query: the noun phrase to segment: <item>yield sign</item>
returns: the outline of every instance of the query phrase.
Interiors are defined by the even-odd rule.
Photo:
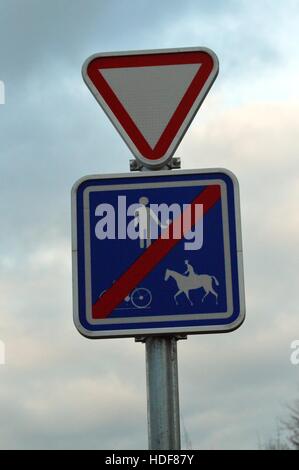
[[[83,77],[87,85],[137,159],[144,165],[151,168],[159,168],[166,164],[171,158],[214,81],[218,73],[218,61],[216,56],[211,50],[203,48],[188,48],[186,49],[177,49],[96,54],[86,60],[82,70]]]

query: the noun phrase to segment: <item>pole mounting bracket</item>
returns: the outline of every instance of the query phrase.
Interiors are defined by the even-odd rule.
[[[163,170],[180,169],[181,167],[181,161],[180,157],[174,157],[162,168]],[[138,161],[136,159],[132,159],[129,161],[130,167],[130,171],[142,171],[146,168],[150,170],[153,170],[153,168],[149,168],[144,165],[143,165]]]

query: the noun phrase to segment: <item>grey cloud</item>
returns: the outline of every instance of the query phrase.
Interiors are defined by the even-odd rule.
[[[1,448],[129,448],[146,446],[146,417],[144,347],[129,340],[89,341],[79,336],[72,323],[70,247],[70,188],[76,179],[90,173],[127,171],[130,154],[82,82],[80,71],[83,60],[95,51],[205,44],[215,49],[220,58],[224,83],[234,86],[232,76],[243,84],[242,92],[249,93],[252,84],[248,78],[266,62],[267,67],[281,67],[277,60],[278,46],[269,33],[273,24],[278,35],[277,15],[256,17],[260,2],[252,6],[245,2],[129,2],[70,1],[48,2],[14,0],[2,2],[0,8],[0,78],[6,81],[7,104],[0,107],[0,178],[1,184],[0,281],[1,337],[7,344],[7,366],[0,368],[1,381],[0,402],[1,415],[0,444]],[[196,167],[226,166],[235,171],[241,182],[242,211],[248,319],[241,329],[231,335],[191,337],[179,346],[182,415],[194,447],[257,447],[259,428],[264,438],[274,429],[275,417],[295,390],[297,369],[289,364],[289,343],[297,334],[297,292],[298,279],[295,242],[298,231],[297,222],[285,229],[272,222],[278,208],[281,215],[287,206],[289,188],[297,184],[297,108],[253,108],[251,112],[236,108],[232,114],[225,110],[213,108],[214,118],[201,117],[195,121],[178,151],[185,166]],[[243,99],[236,84],[237,99]],[[258,26],[264,21],[265,31]]]
[[[102,375],[102,382],[98,383],[96,379],[82,387],[78,381],[72,380],[68,385],[65,379],[62,386],[60,380],[48,382],[46,394],[43,384],[36,379],[28,383],[24,382],[23,388],[26,398],[21,400],[18,394],[12,393],[9,398],[1,397],[1,403],[6,406],[1,408],[1,414],[5,423],[7,423],[6,432],[2,439],[1,446],[25,449],[32,448],[96,448],[132,448],[145,446],[145,432],[146,422],[142,418],[142,410],[143,406],[133,388],[125,387],[124,384]],[[15,407],[8,405],[13,397],[15,401]],[[144,427],[142,434],[136,430]]]

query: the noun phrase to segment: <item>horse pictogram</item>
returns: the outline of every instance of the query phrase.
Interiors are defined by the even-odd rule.
[[[191,306],[195,305],[190,298],[189,291],[198,289],[203,288],[205,293],[201,300],[203,302],[210,293],[214,295],[216,300],[216,305],[218,302],[218,293],[214,290],[213,285],[213,280],[216,286],[219,286],[219,283],[217,279],[214,275],[202,274],[196,274],[193,267],[188,260],[184,260],[187,268],[185,275],[170,269],[166,269],[165,276],[164,280],[166,281],[170,278],[173,278],[176,282],[178,290],[174,296],[175,303],[178,305],[177,297],[183,292],[189,301]]]

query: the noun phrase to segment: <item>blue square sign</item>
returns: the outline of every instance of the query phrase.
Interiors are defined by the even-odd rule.
[[[242,325],[245,314],[238,183],[234,175],[226,170],[161,171],[84,177],[75,184],[72,191],[72,220],[74,317],[75,325],[82,334],[90,338],[127,337],[133,336],[186,334],[231,331]]]

